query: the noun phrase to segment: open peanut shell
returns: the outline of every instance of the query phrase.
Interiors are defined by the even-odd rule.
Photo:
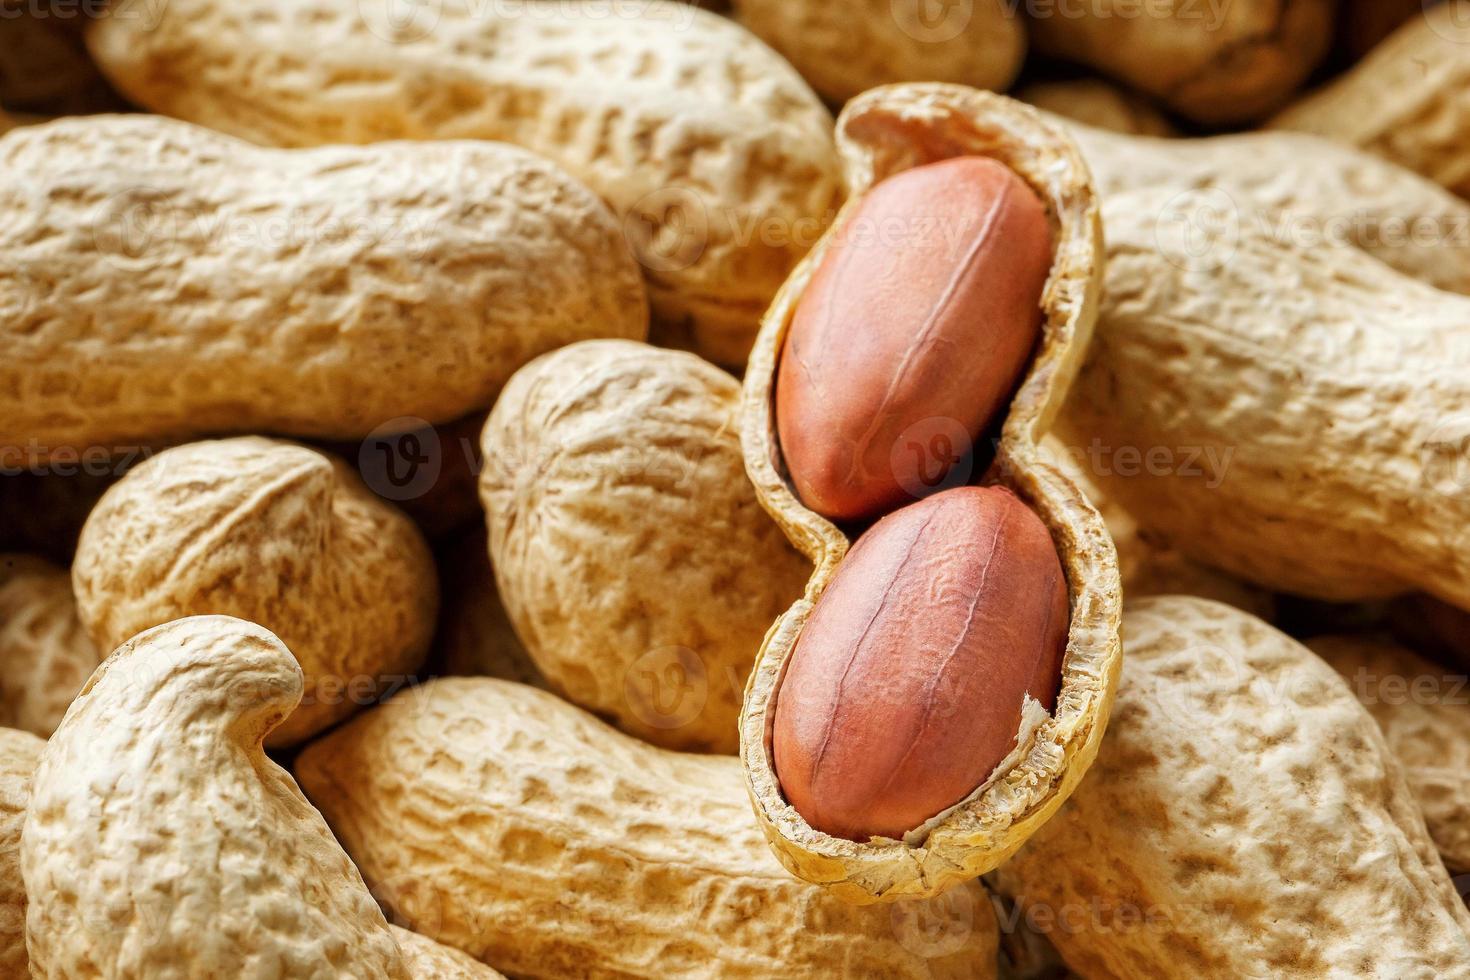
[[[1003,864],[1068,798],[1097,754],[1121,668],[1121,585],[1115,549],[1099,515],[1063,468],[1049,461],[1038,448],[1082,360],[1095,322],[1104,260],[1098,202],[1088,169],[1072,141],[1029,107],[1004,97],[949,84],[906,84],[873,89],[850,102],[838,121],[837,136],[850,198],[831,229],[794,271],[766,313],[747,369],[742,398],[742,439],[746,466],[762,504],[816,567],[803,595],[769,630],[747,685],[741,720],[741,754],[756,816],[781,862],[797,877],[830,887],[840,898],[860,904],[931,895]],[[775,427],[774,394],[779,356],[796,307],[816,267],[866,191],[884,178],[913,167],[960,155],[990,156],[1010,166],[1046,203],[1055,245],[1053,265],[1043,296],[1043,337],[1003,420],[994,462],[976,482],[1003,484],[1019,495],[1048,525],[1067,576],[1072,615],[1056,711],[1021,727],[1018,749],[973,794],[899,840],[878,838],[862,844],[814,830],[785,800],[774,767],[770,730],[785,667],[813,608],[853,543],[842,529],[805,507],[789,485]]]

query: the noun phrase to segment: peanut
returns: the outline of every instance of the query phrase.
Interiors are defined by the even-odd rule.
[[[1470,130],[1464,121],[1470,104],[1470,26],[1459,0],[1451,0],[1412,18],[1372,51],[1362,62],[1318,91],[1310,93],[1271,120],[1271,127],[1307,132],[1345,142],[1413,170],[1462,195],[1470,197]]]
[[[1103,489],[1184,554],[1272,589],[1337,601],[1385,598],[1418,588],[1463,606],[1470,603],[1470,556],[1463,545],[1468,503],[1454,475],[1465,421],[1454,412],[1465,402],[1470,300],[1408,279],[1352,248],[1308,248],[1261,232],[1252,224],[1200,223],[1191,219],[1218,205],[1209,193],[1162,190],[1116,196],[1104,204],[1110,244],[1106,298],[1096,341],[1063,416],[1063,434],[1071,446],[1099,448]]]
[[[689,354],[663,351],[632,342],[598,341],[574,345],[540,358],[515,375],[490,415],[484,432],[481,495],[489,527],[489,546],[502,598],[519,637],[554,690],[638,736],[670,748],[735,752],[741,692],[766,626],[800,591],[811,566],[784,541],[744,478],[737,430],[738,384],[729,375]]]
[[[1051,234],[1044,205],[1032,189],[1004,164],[986,157],[956,157],[891,175],[869,190],[824,254],[798,304],[782,350],[775,396],[778,437],[791,480],[804,505],[832,520],[873,520],[941,484],[950,472],[923,453],[903,454],[900,450],[915,428],[937,419],[953,420],[969,446],[979,441],[1010,397],[1040,337],[1041,295],[1052,264]],[[896,243],[890,238],[895,228],[905,229]]]
[[[31,977],[25,942],[26,899],[19,857],[22,830],[32,777],[46,744],[44,740],[28,733],[0,727],[0,975],[15,978]]]
[[[410,977],[414,980],[493,980],[502,976],[498,972],[455,949],[439,944],[428,938],[390,924],[389,929],[401,952]]]
[[[1196,139],[1158,139],[1126,136],[1075,125],[1067,127],[1083,153],[1105,199],[1121,193],[1170,187],[1177,191],[1211,191],[1216,211],[1227,205],[1226,220],[1254,231],[1288,237],[1307,232],[1306,243],[1354,247],[1407,274],[1449,291],[1470,294],[1470,203],[1399,166],[1319,137],[1277,131],[1247,133]]]
[[[1177,136],[1178,132],[1171,122],[1150,103],[1134,93],[1098,79],[1079,79],[1070,81],[1034,83],[1016,92],[1016,98],[1038,108],[1065,118],[1107,131],[1144,136],[1167,137]]]
[[[967,930],[930,949],[898,913],[846,906],[817,887],[793,880],[776,864],[751,820],[738,762],[734,758],[673,753],[623,735],[550,694],[503,680],[450,678],[409,689],[307,747],[296,763],[296,775],[394,917],[509,973],[546,977],[679,976],[763,977],[778,976],[994,977],[996,937],[991,904],[974,888],[962,893],[974,919]]]
[[[1008,88],[1022,65],[1026,47],[1025,26],[1014,7],[1001,0],[978,0],[945,12],[944,18],[929,17],[919,4],[901,4],[886,0],[851,0],[839,4],[813,0],[735,0],[736,18],[788,59],[824,98],[841,103],[868,89],[887,83],[930,80],[957,83],[1001,91]]]
[[[1001,891],[1018,898],[1028,918],[1052,925],[1048,934],[1072,969],[1088,977],[1309,978],[1332,976],[1463,977],[1470,975],[1470,919],[1437,856],[1398,763],[1371,719],[1328,667],[1301,645],[1238,610],[1199,599],[1161,598],[1131,602],[1123,624],[1129,646],[1117,702],[1102,750],[1073,799],[992,877]]]
[[[0,447],[125,446],[193,434],[247,430],[355,439],[405,415],[443,422],[488,405],[514,369],[543,351],[591,335],[643,337],[647,322],[637,269],[613,218],[593,196],[556,168],[518,149],[469,142],[285,151],[259,149],[187,124],[146,116],[71,119],[12,131],[0,140],[0,333],[8,355],[0,365]]]
[[[75,696],[102,659],[79,620],[69,572],[42,559],[16,554],[0,554],[0,726],[19,729],[47,738],[52,734]]]
[[[290,746],[340,720],[388,688],[403,683],[422,662],[431,639],[437,604],[437,585],[430,551],[410,521],[365,488],[345,463],[303,446],[253,436],[191,444],[163,452],[132,470],[103,496],[84,528],[72,572],[79,616],[98,649],[109,649],[144,629],[186,616],[213,613],[240,616],[280,633],[306,670],[307,700],[268,737],[270,747]]]
[[[1354,694],[1379,724],[1390,750],[1404,767],[1409,788],[1421,808],[1431,836],[1445,866],[1453,873],[1470,873],[1470,689],[1464,674],[1444,669],[1391,642],[1372,637],[1332,636],[1313,639],[1306,644],[1329,663],[1348,683]]]
[[[1045,54],[1085,64],[1157,99],[1185,117],[1206,124],[1242,123],[1258,118],[1282,104],[1310,74],[1325,53],[1330,41],[1335,3],[1331,0],[1243,0],[1217,5],[1175,3],[1138,5],[1130,0],[1097,0],[1066,11],[1047,5],[1033,15],[1030,28],[1035,48]]]
[[[776,702],[771,748],[783,795],[812,826],[828,834],[860,841],[873,837],[900,838],[987,785],[987,777],[1016,750],[1025,708],[1037,701],[1046,712],[1054,710],[1069,619],[1067,584],[1047,527],[1006,489],[965,487],[949,490],[888,515],[860,538],[818,600],[789,660]]]
[[[435,4],[404,19],[391,3],[338,0],[170,0],[152,27],[140,18],[108,17],[92,25],[88,44],[103,70],[128,97],[146,107],[266,144],[293,146],[399,139],[490,138],[523,145],[560,163],[605,199],[621,217],[644,267],[653,304],[664,328],[720,363],[743,364],[761,312],[784,277],[829,219],[840,187],[828,113],[795,71],[739,26],[688,5],[654,0],[609,10],[600,0],[564,0],[555,4]]]
[[[849,103],[838,122],[838,144],[850,182],[848,202],[828,235],[796,269],[768,312],[746,373],[740,426],[747,471],[761,503],[815,567],[804,594],[768,631],[751,675],[741,716],[741,750],[756,816],[782,863],[798,877],[825,885],[844,900],[863,903],[933,895],[997,866],[1061,805],[1089,765],[1105,724],[1120,656],[1117,626],[1122,613],[1117,558],[1101,518],[1065,470],[1044,457],[1037,445],[1062,401],[1091,334],[1101,272],[1101,233],[1091,179],[1074,145],[1035,110],[999,96],[948,85],[924,84],[877,89]],[[1052,266],[1039,302],[1043,329],[1037,351],[1004,411],[992,467],[982,475],[956,465],[951,479],[1004,486],[1015,493],[1043,523],[1065,575],[1071,615],[1060,693],[1050,717],[1038,706],[1010,736],[1018,746],[984,786],[903,840],[876,838],[860,843],[812,827],[782,791],[772,745],[778,687],[815,606],[838,575],[851,543],[846,532],[803,504],[788,476],[784,445],[777,437],[777,362],[799,305],[834,244],[848,232],[870,188],[895,174],[952,158],[986,156],[1011,169],[1043,202],[1051,230]],[[933,677],[922,668],[908,678],[906,657],[897,656],[894,688],[913,693]],[[922,596],[905,595],[916,611],[910,625],[920,638],[932,613]],[[997,699],[999,715],[1013,710],[1022,688],[1012,685]],[[1046,641],[1028,634],[1018,660],[1024,664]],[[999,740],[999,720],[990,720],[983,731]],[[926,809],[946,790],[923,796]],[[937,441],[911,439],[922,450]]]
[[[360,876],[289,775],[266,757],[261,742],[292,711],[302,692],[302,674],[286,648],[265,629],[227,616],[183,619],[142,633],[114,652],[95,673],[46,747],[35,774],[20,847],[28,901],[25,935],[35,978],[173,976],[186,978],[263,976],[409,978],[388,926]]]

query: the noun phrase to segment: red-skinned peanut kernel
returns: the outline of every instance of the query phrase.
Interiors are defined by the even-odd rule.
[[[810,825],[831,835],[861,841],[877,835],[897,839],[972,793],[1015,747],[1026,693],[1051,711],[1055,706],[1069,625],[1069,602],[1064,571],[1048,531],[1040,518],[1007,489],[962,487],[942,492],[887,516],[860,538],[822,594],[799,638],[778,693],[772,737],[775,769],[786,798]]]
[[[875,186],[838,232],[801,298],[783,347],[776,387],[776,417],[783,457],[799,497],[810,509],[838,522],[872,519],[910,502],[941,482],[944,473],[1000,416],[1036,346],[1041,320],[1040,301],[1052,263],[1052,237],[1045,208],[1036,193],[1005,164],[984,157],[959,157],[898,173]],[[952,431],[964,437],[942,440],[947,459],[936,459],[926,436],[929,429]]]

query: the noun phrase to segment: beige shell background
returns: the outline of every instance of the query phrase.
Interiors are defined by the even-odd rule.
[[[1180,2],[1139,4],[1133,0],[1091,0],[1087,3],[1041,5],[1046,15],[1031,18],[1030,29],[1035,51],[1089,66],[1159,100],[1186,117],[1205,124],[1246,123],[1279,106],[1307,78],[1329,47],[1335,0],[1232,0],[1226,3]]]
[[[811,565],[787,544],[745,478],[738,435],[739,384],[725,372],[691,355],[624,341],[593,341],[551,353],[516,373],[484,428],[481,490],[500,593],[517,633],[552,687],[573,702],[611,719],[622,729],[665,747],[735,753],[742,690],[766,628],[801,591]]]
[[[1391,642],[1374,637],[1332,636],[1313,639],[1307,645],[1336,669],[1381,728],[1388,746],[1405,770],[1408,785],[1423,812],[1430,833],[1446,867],[1454,874],[1470,873],[1470,681],[1463,673],[1443,668]]]
[[[1462,325],[1470,319],[1470,300],[1409,279],[1352,247],[1321,248],[1267,234],[1251,220],[1235,221],[1226,201],[1210,190],[1180,192],[1165,188],[1110,197],[1103,208],[1109,239],[1106,299],[1089,358],[1068,402],[1061,433],[1070,446],[1097,446],[1102,462],[1094,472],[1105,491],[1185,554],[1273,589],[1336,601],[1384,598],[1419,588],[1462,606],[1470,603],[1470,548],[1466,548],[1466,496],[1458,471],[1461,441],[1466,438],[1467,357]],[[1124,453],[1164,453],[1145,466]]]
[[[28,901],[26,934],[33,973],[39,978],[97,976],[96,963],[113,976],[165,976],[187,962],[189,976],[289,975],[409,979],[399,951],[362,878],[287,773],[264,756],[261,739],[294,708],[302,693],[302,673],[281,641],[259,626],[227,617],[205,616],[169,623],[133,639],[111,656],[91,679],[48,744],[36,772],[22,836],[21,856]]]
[[[0,339],[8,355],[0,365],[0,445],[51,449],[67,443],[118,448],[180,436],[245,430],[356,438],[390,422],[402,426],[454,419],[489,403],[515,368],[547,349],[591,336],[644,337],[648,323],[638,271],[618,223],[596,198],[553,165],[516,148],[469,142],[417,143],[295,151],[264,150],[183,122],[139,115],[73,118],[10,132],[0,145]]]
[[[1399,766],[1374,723],[1331,669],[1301,645],[1244,613],[1203,599],[1163,598],[1130,602],[1124,623],[1129,651],[1104,748],[1071,801],[993,876],[999,888],[1056,925],[1048,934],[1072,968],[1085,976],[1132,978],[1185,975],[1198,978],[1366,976],[1463,977],[1470,973],[1470,918],[1440,862]]]
[[[26,900],[20,860],[21,835],[32,777],[46,744],[44,740],[29,733],[0,727],[0,976],[19,978],[29,976],[25,936]]]
[[[396,920],[516,975],[591,976],[865,976],[903,978],[985,978],[994,976],[996,937],[993,909],[978,886],[966,886],[953,907],[857,908],[791,876],[775,861],[750,815],[739,762],[731,757],[674,753],[619,733],[551,694],[500,680],[450,678],[406,691],[307,747],[296,764],[296,776]]]
[[[71,702],[103,658],[79,620],[69,572],[37,557],[0,553],[0,726],[19,729],[49,739]]]
[[[1026,22],[1006,0],[973,0],[938,11],[917,0],[734,0],[735,18],[783,55],[824,98],[840,103],[870,88],[890,83],[931,81],[950,82],[999,91],[1007,89],[1019,70],[1026,54]]]
[[[143,106],[269,145],[295,146],[400,139],[491,139],[516,143],[554,159],[605,199],[619,216],[643,263],[656,313],[707,357],[732,365],[744,362],[761,312],[787,273],[829,221],[840,191],[829,114],[794,70],[740,26],[690,5],[654,0],[632,4],[571,0],[550,4],[421,4],[410,9],[386,0],[168,0],[156,18],[111,16],[92,25],[88,43],[99,64],[121,91]]]
[[[772,625],[751,677],[741,718],[741,751],[758,820],[785,867],[806,880],[823,883],[848,902],[869,902],[930,895],[997,866],[1058,807],[1082,777],[1102,737],[1121,656],[1118,631],[1121,597],[1116,553],[1100,516],[1068,474],[1038,451],[1038,443],[1059,406],[1093,329],[1102,259],[1101,232],[1092,180],[1074,145],[1034,110],[1013,100],[957,86],[926,84],[879,88],[847,104],[837,130],[853,203],[878,179],[920,164],[969,153],[996,157],[1017,172],[1048,205],[1057,255],[1043,298],[1043,343],[1008,410],[992,476],[1017,492],[1050,528],[1067,574],[1072,606],[1072,621],[1057,708],[1019,748],[1019,759],[977,795],[942,815],[912,843],[883,839],[858,844],[814,830],[782,797],[770,747],[770,722],[785,663],[812,608],[850,544],[841,530],[801,505],[786,481],[774,429],[772,399],[779,352],[796,305],[825,248],[825,239],[796,270],[770,308],[746,373],[741,422],[747,472],[763,505],[816,566],[804,596]]]
[[[278,632],[302,665],[307,677],[304,703],[268,737],[272,748],[294,744],[346,717],[387,690],[410,681],[428,652],[437,610],[437,585],[432,558],[419,532],[406,517],[368,490],[345,463],[306,447],[256,436],[191,444],[165,451],[134,469],[104,495],[85,526],[71,573],[80,617],[98,650],[110,650],[142,630],[187,616],[218,613],[240,617]]]

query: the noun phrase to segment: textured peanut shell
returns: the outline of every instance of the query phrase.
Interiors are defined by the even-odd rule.
[[[1124,623],[1129,648],[1112,720],[1099,758],[1070,802],[993,876],[998,887],[1053,923],[1049,936],[1073,970],[1089,978],[1203,977],[1464,977],[1470,974],[1470,919],[1435,852],[1403,774],[1377,727],[1330,668],[1300,644],[1242,612],[1204,600],[1174,597],[1131,601]]]
[[[897,3],[887,0],[735,0],[736,19],[782,54],[825,99],[841,103],[868,89],[890,83],[918,81],[948,82],[995,90],[1006,90],[1018,72],[1027,50],[1024,20],[1003,0],[980,0],[958,5],[935,18],[918,3]]]
[[[512,974],[546,977],[681,976],[761,977],[780,976],[993,977],[996,939],[991,903],[976,894],[970,928],[950,944],[930,948],[895,912],[848,907],[820,889],[794,880],[775,862],[750,818],[737,759],[668,752],[618,732],[551,694],[500,680],[445,678],[407,691],[312,744],[298,758],[296,774],[395,919]]]
[[[1079,145],[1105,199],[1127,191],[1172,187],[1177,191],[1206,190],[1223,192],[1241,224],[1268,233],[1293,232],[1295,223],[1326,229],[1348,246],[1365,251],[1398,270],[1449,291],[1470,293],[1470,203],[1412,172],[1358,150],[1310,135],[1281,132],[1258,132],[1193,139],[1155,139],[1111,133],[1072,124],[1068,128]]]
[[[735,753],[742,690],[768,624],[800,593],[811,567],[786,541],[759,504],[743,472],[738,433],[739,385],[731,376],[694,356],[624,341],[597,341],[574,345],[539,359],[515,375],[493,410],[484,431],[481,499],[488,519],[490,551],[502,599],[520,638],[555,691],[633,734],[668,748]]]
[[[619,215],[642,260],[655,310],[666,323],[690,326],[697,350],[722,363],[743,364],[761,312],[786,274],[830,218],[840,189],[829,114],[792,68],[742,28],[696,7],[659,0],[622,5],[576,0],[547,4],[432,3],[409,13],[382,0],[169,0],[155,29],[121,18],[104,18],[90,28],[90,49],[119,90],[146,107],[266,144],[291,146],[399,139],[494,139],[522,145],[560,163],[605,199]]]
[[[1325,53],[1331,38],[1335,0],[1235,0],[1225,3],[1137,3],[1132,0],[1093,0],[1089,3],[1060,5],[1031,20],[1031,38],[1040,53],[1079,62],[1155,98],[1183,116],[1205,124],[1245,123],[1278,107],[1302,84]]]
[[[548,683],[516,633],[501,599],[487,552],[485,531],[478,529],[443,551],[437,558],[442,594],[441,613],[434,640],[435,660],[447,675],[496,677],[549,690]]]
[[[1067,575],[1072,618],[1058,708],[1021,744],[1014,762],[1002,765],[984,790],[937,818],[913,843],[881,839],[859,844],[817,832],[783,799],[772,761],[769,727],[784,668],[815,602],[830,581],[851,543],[842,531],[802,505],[790,488],[775,435],[772,393],[780,350],[796,307],[831,234],[799,265],[768,311],[746,374],[741,411],[741,432],[747,472],[762,504],[816,567],[804,595],[772,625],[751,675],[741,717],[741,753],[757,818],[784,866],[806,880],[826,884],[843,900],[862,903],[931,895],[998,865],[1059,807],[1088,767],[1105,726],[1121,655],[1118,631],[1121,601],[1116,554],[1101,518],[1066,472],[1045,458],[1038,446],[1084,353],[1095,315],[1102,268],[1101,232],[1092,180],[1074,145],[1034,110],[1003,97],[950,85],[900,85],[874,90],[849,103],[838,124],[839,149],[845,164],[851,201],[834,224],[835,235],[866,189],[884,177],[920,164],[960,155],[990,155],[1011,167],[1043,199],[1053,225],[1054,265],[1043,296],[1043,340],[1005,416],[991,479],[1011,488],[1048,525]]]
[[[1134,93],[1099,79],[1085,78],[1075,80],[1033,83],[1018,91],[1015,97],[1044,111],[1102,130],[1126,134],[1162,137],[1178,136],[1177,128],[1152,104]]]
[[[646,317],[637,267],[616,222],[596,198],[553,165],[516,148],[469,142],[417,143],[295,151],[266,150],[177,121],[140,115],[76,118],[13,131],[0,139],[0,294],[0,446],[127,445],[192,435],[245,430],[356,439],[385,424],[447,421],[487,405],[515,368],[544,351],[589,336],[644,337]]]
[[[410,979],[387,925],[357,871],[287,772],[266,758],[261,743],[267,732],[291,712],[302,692],[302,674],[289,652],[268,630],[227,616],[182,619],[148,631],[121,647],[99,668],[48,744],[36,773],[20,847],[28,900],[26,932],[33,976],[41,980],[287,976],[323,980],[340,977]]]
[[[1307,645],[1337,670],[1379,725],[1391,751],[1403,765],[1410,790],[1422,810],[1430,834],[1446,867],[1453,873],[1470,873],[1470,686],[1464,673],[1442,668],[1389,641],[1372,637],[1336,636],[1313,639]]]
[[[46,744],[44,740],[30,733],[0,727],[0,977],[23,978],[30,976],[25,940],[26,901],[20,858],[21,835],[32,777]]]
[[[1249,223],[1193,221],[1219,204],[1211,194],[1165,189],[1110,197],[1103,206],[1109,237],[1106,300],[1090,355],[1068,403],[1060,431],[1070,445],[1168,451],[1167,466],[1113,467],[1098,475],[1105,492],[1184,554],[1274,590],[1337,601],[1384,598],[1419,588],[1462,606],[1470,603],[1469,500],[1457,475],[1466,431],[1459,410],[1470,396],[1469,299],[1413,281],[1353,248],[1308,248],[1261,233]]]
[[[1470,20],[1457,0],[1451,0],[1413,17],[1378,46],[1354,68],[1286,109],[1269,122],[1272,127],[1312,133],[1346,143],[1409,168],[1460,194],[1470,196],[1470,34]]]
[[[390,924],[389,929],[402,954],[410,980],[493,980],[502,976],[498,972],[463,953],[426,937]]]
[[[98,649],[109,649],[144,629],[187,616],[217,613],[238,616],[277,632],[301,662],[306,678],[306,701],[267,738],[271,747],[292,745],[347,716],[384,689],[403,684],[422,663],[432,636],[439,597],[432,558],[419,532],[406,517],[365,488],[346,463],[304,446],[255,436],[188,444],[162,453],[133,470],[103,496],[84,528],[71,574],[80,617]]]
[[[20,729],[48,739],[60,722],[71,702],[102,658],[78,618],[69,572],[37,557],[15,554],[0,554],[0,726]]]

